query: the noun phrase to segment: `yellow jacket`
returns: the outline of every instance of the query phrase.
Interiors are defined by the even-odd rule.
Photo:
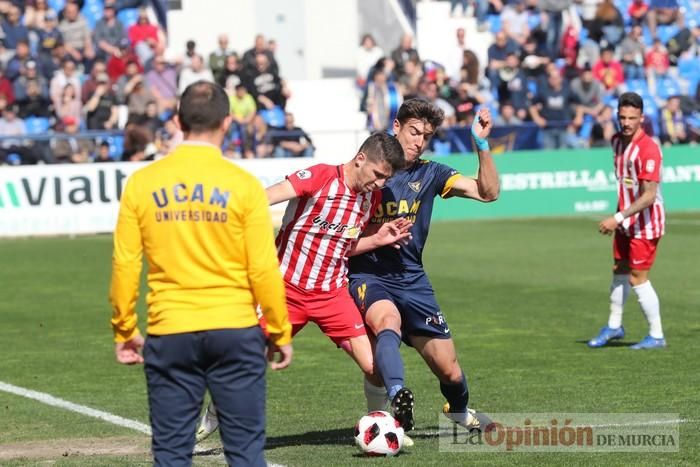
[[[113,307],[112,325],[116,342],[125,342],[138,334],[136,308],[143,252],[148,260],[148,334],[163,335],[226,328],[244,328],[258,324],[255,307],[260,304],[272,342],[281,346],[291,342],[291,326],[288,319],[283,282],[279,270],[267,197],[262,186],[254,176],[224,159],[219,149],[209,144],[184,142],[170,155],[133,173],[127,183],[122,197],[114,241],[110,301]]]

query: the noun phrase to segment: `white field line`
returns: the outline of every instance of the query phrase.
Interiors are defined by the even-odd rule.
[[[53,396],[49,394],[35,391],[16,386],[0,381],[0,391],[2,391],[35,400],[48,405],[61,408],[84,415],[103,420],[110,423],[135,430],[150,436],[152,431],[149,426],[137,421],[124,418],[113,414],[70,402]]]

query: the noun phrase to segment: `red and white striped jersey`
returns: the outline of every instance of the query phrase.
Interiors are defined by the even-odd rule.
[[[296,191],[297,197],[288,203],[276,241],[281,271],[285,282],[305,290],[316,291],[331,291],[347,285],[347,253],[354,247],[381,199],[381,193],[377,191],[369,193],[356,193],[345,184],[343,166],[319,164],[297,172],[287,177]]]
[[[661,183],[662,152],[656,142],[643,131],[625,147],[620,134],[613,135],[612,144],[614,152],[614,164],[616,177],[618,181],[618,211],[625,209],[631,205],[641,195],[641,184],[643,180]],[[636,238],[654,239],[663,236],[665,227],[665,214],[661,189],[659,185],[654,203],[642,211],[625,219],[619,227],[628,236]]]

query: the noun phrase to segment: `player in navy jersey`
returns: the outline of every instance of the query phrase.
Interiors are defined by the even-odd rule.
[[[379,208],[370,223],[380,224],[405,216],[414,223],[411,240],[399,250],[384,247],[350,259],[350,291],[364,316],[366,324],[376,338],[375,361],[387,392],[373,390],[373,386],[365,383],[365,393],[370,407],[380,411],[390,399],[392,411],[406,431],[413,428],[413,394],[404,384],[404,368],[399,349],[402,340],[419,352],[439,381],[441,391],[447,400],[443,410],[450,419],[469,429],[479,428],[479,422],[468,405],[469,394],[466,379],[457,359],[456,351],[448,325],[437,303],[434,292],[423,267],[422,254],[428,235],[435,196],[468,198],[488,203],[497,199],[499,192],[498,174],[489,150],[487,139],[493,125],[489,110],[480,110],[471,129],[479,161],[479,170],[476,178],[466,177],[444,164],[420,159],[432,136],[444,119],[444,112],[423,99],[410,99],[402,104],[393,123],[393,130],[404,150],[407,167],[385,183]]]

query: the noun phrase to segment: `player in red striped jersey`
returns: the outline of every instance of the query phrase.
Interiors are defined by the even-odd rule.
[[[287,302],[294,335],[310,321],[314,321],[332,341],[350,355],[367,375],[373,378],[374,364],[371,348],[362,317],[347,289],[347,258],[382,246],[395,243],[408,236],[409,222],[385,224],[367,236],[361,236],[381,199],[380,190],[388,178],[404,165],[403,150],[395,138],[383,133],[377,133],[366,139],[352,160],[342,165],[318,164],[290,175],[283,181],[266,189],[270,205],[289,200],[276,241],[280,266],[286,286]],[[376,379],[377,386],[381,386],[380,380]]]
[[[371,346],[362,317],[347,289],[347,258],[393,243],[397,248],[402,240],[410,238],[409,230],[413,223],[403,219],[366,229],[369,220],[381,200],[381,189],[394,172],[404,167],[404,152],[397,139],[384,133],[376,133],[367,138],[351,161],[341,165],[317,164],[290,175],[283,181],[266,189],[270,205],[289,201],[276,241],[281,270],[285,283],[287,304],[293,335],[297,333],[310,321],[314,321],[330,339],[352,357],[365,374],[370,383],[383,391],[383,383],[374,373],[374,361]],[[198,426],[197,442],[202,441],[218,428],[215,405],[209,404]]]
[[[610,299],[610,314],[608,324],[602,328],[599,334],[588,342],[589,347],[602,347],[612,340],[622,338],[625,334],[622,325],[623,308],[630,289],[634,290],[649,325],[649,335],[630,348],[637,349],[664,348],[666,344],[661,324],[659,299],[649,280],[649,272],[654,262],[659,241],[664,233],[665,217],[663,202],[660,189],[662,156],[659,146],[643,129],[643,100],[637,93],[627,92],[620,96],[618,106],[618,119],[621,130],[612,137],[615,174],[618,181],[618,204],[616,213],[600,222],[599,233],[614,236],[613,246],[614,262]]]

